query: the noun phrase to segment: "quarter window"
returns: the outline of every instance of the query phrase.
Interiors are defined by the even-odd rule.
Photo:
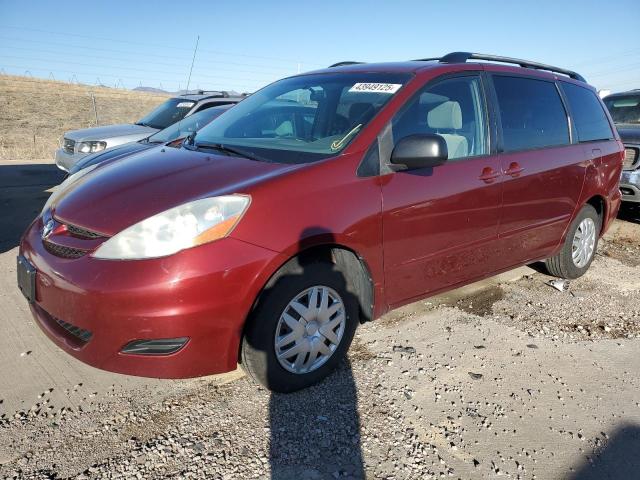
[[[488,146],[486,130],[486,118],[480,80],[474,75],[444,80],[434,85],[427,87],[405,105],[392,121],[392,131],[394,143],[407,136],[418,134],[439,134],[446,140],[449,160],[487,154]]]
[[[568,100],[574,122],[577,132],[578,140],[581,142],[601,140],[605,140],[613,138],[611,127],[600,102],[593,91],[579,86],[563,82],[562,87]]]
[[[495,75],[493,81],[497,97],[502,129],[503,143],[503,150],[508,152],[554,146],[566,145],[570,143],[568,121],[564,107],[555,83],[536,79],[502,76]]]

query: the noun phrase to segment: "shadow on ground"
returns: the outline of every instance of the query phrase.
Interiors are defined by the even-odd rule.
[[[640,223],[640,204],[633,203],[627,202],[623,202],[620,209],[618,216],[619,219],[634,223]]]
[[[610,480],[635,479],[640,478],[640,425],[632,424],[623,424],[613,433],[604,446],[592,456],[592,461],[581,466],[574,474],[570,476],[570,480]]]
[[[31,222],[40,212],[50,193],[46,191],[61,182],[65,174],[53,164],[5,164],[0,164],[0,254],[8,251],[17,246],[24,231]]]
[[[290,394],[272,393],[269,406],[271,432],[270,445],[271,480],[320,480],[337,478],[354,480],[365,478],[360,442],[360,423],[357,407],[357,394],[350,364],[346,359],[335,373],[318,385]]]

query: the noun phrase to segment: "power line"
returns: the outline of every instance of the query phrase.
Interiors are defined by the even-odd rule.
[[[163,64],[167,66],[177,66],[181,68],[186,67],[180,64],[161,62],[147,62],[143,58],[152,57],[166,59],[168,55],[157,55],[149,52],[117,50],[118,49],[108,49],[95,47],[91,47],[84,45],[77,45],[48,41],[43,41],[0,36],[0,39],[21,42],[26,42],[58,46],[69,48],[75,48],[93,51],[98,51],[128,55],[135,55],[136,59],[122,59],[125,60],[134,61],[142,63],[150,63]],[[288,67],[248,63],[244,62],[240,63],[200,56],[201,60],[228,65],[256,68],[263,68],[272,71],[292,71],[293,67]],[[69,55],[76,56],[77,55],[88,56],[90,55],[65,52],[60,52],[61,54],[69,56]],[[12,48],[28,49],[28,47],[24,47],[8,46]],[[37,48],[29,50],[38,51],[45,51]],[[94,59],[99,57],[91,55]],[[107,59],[110,57],[101,57]],[[258,73],[256,72],[247,72],[250,73]],[[309,62],[305,64],[311,65]]]
[[[107,65],[100,65],[88,63],[59,60],[58,63],[81,66],[82,67],[94,67],[108,69],[128,71],[133,71],[147,73],[157,73],[167,75],[175,75],[175,72],[142,68]],[[237,81],[237,77],[231,77],[215,75],[210,75],[202,73],[198,73],[197,77],[209,78],[215,80]],[[27,58],[19,56],[7,55],[0,54],[0,57],[5,58],[15,59],[29,61],[48,62],[50,59],[38,58]],[[279,77],[270,76],[269,77],[274,79]],[[176,81],[175,79],[165,81]],[[112,77],[117,78],[117,76],[111,75]]]
[[[629,56],[636,56],[640,53],[640,49],[634,49],[617,53],[617,54],[583,61],[576,63],[572,63],[573,67],[579,67],[583,65],[592,65],[595,63],[609,63],[613,61],[619,61],[620,58],[625,58]]]
[[[182,47],[178,47],[174,45],[167,45],[133,41],[105,37],[85,35],[66,32],[60,32],[24,27],[19,27],[7,25],[0,25],[0,28],[4,28],[36,32],[49,34],[82,38],[95,39],[132,45],[144,45],[158,48],[179,50],[186,51],[191,51],[191,48]],[[240,57],[264,59],[273,61],[292,62],[296,63],[300,61],[299,59],[291,59],[275,57],[253,55],[231,52],[227,52],[216,50],[207,50],[203,49],[202,51],[219,54]]]
[[[102,73],[88,72],[81,72],[69,70],[57,69],[57,71],[72,74],[90,76],[100,76],[112,78],[123,78],[138,81],[140,81],[140,78],[136,76],[118,75],[114,75]],[[238,84],[234,84],[234,88],[238,87],[243,90],[247,90],[251,91],[256,89],[256,85]],[[4,67],[19,69],[29,69],[30,67],[25,66],[4,64]],[[154,81],[162,81],[168,83],[175,83],[175,79],[158,78],[154,78]],[[51,69],[31,68],[31,70],[48,72]],[[216,85],[213,85],[209,88],[219,88],[220,84]],[[228,90],[231,88],[221,88],[224,90]],[[26,70],[30,74],[32,73],[28,70]]]
[[[89,54],[75,54],[71,56],[67,53],[53,50],[43,50],[34,48],[22,47],[11,47],[12,51],[16,49],[45,53],[64,55],[67,57],[86,57],[94,59],[110,60],[123,62],[127,62],[127,59]],[[228,69],[230,68],[218,67],[216,64],[215,69],[217,72],[218,70],[232,73],[247,73],[252,75],[273,76],[281,76],[284,74],[277,72],[263,72],[248,70]],[[135,59],[136,64],[141,63],[146,63],[152,65],[157,65],[173,67],[177,67],[183,69],[187,67],[187,65],[181,64],[158,62],[141,60]],[[48,59],[46,60],[52,62],[64,61],[66,60]],[[27,57],[14,57],[12,58],[18,58],[26,60],[30,59]],[[293,69],[286,69],[288,73],[292,73]],[[128,68],[126,67],[111,67],[114,68]],[[149,71],[148,69],[144,69],[145,71]]]

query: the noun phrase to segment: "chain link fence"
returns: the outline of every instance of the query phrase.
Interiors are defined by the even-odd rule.
[[[96,87],[6,75],[0,75],[0,160],[35,160],[52,159],[65,131],[118,123],[133,123],[169,97],[165,95],[104,87]]]

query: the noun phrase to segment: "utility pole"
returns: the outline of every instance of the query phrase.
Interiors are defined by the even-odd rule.
[[[98,118],[98,114],[97,109],[95,97],[92,91],[91,90],[90,94],[92,102],[93,109],[94,113],[96,126],[98,126],[99,122]]]
[[[188,93],[190,82],[191,77],[194,64],[196,56],[198,46],[199,42],[199,36],[198,34],[191,65],[188,78],[186,89],[187,93]]]

